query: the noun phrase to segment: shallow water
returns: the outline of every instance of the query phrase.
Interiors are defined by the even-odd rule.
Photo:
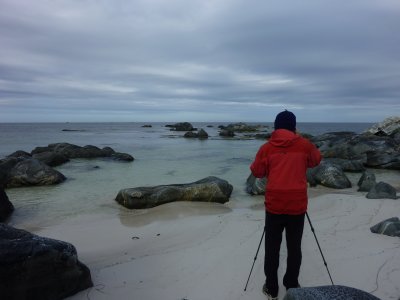
[[[234,186],[231,201],[232,205],[250,198],[244,191],[246,178],[249,174],[249,166],[257,151],[264,141],[252,139],[226,139],[218,136],[218,125],[223,123],[192,123],[195,127],[204,128],[210,136],[209,140],[187,139],[182,137],[185,132],[172,132],[162,123],[152,123],[152,128],[142,128],[143,123],[69,123],[39,124],[0,124],[1,158],[17,150],[23,150],[29,152],[38,146],[45,146],[52,143],[66,142],[83,146],[89,144],[100,147],[111,146],[115,151],[128,153],[135,157],[134,162],[118,162],[105,159],[76,159],[56,168],[68,178],[64,183],[53,186],[15,188],[6,191],[16,209],[9,221],[11,225],[24,228],[40,228],[61,222],[65,219],[82,214],[108,214],[125,213],[126,209],[117,204],[114,199],[120,189],[133,187],[194,182],[208,176],[216,176],[226,180]],[[300,131],[315,134],[333,131],[350,131],[361,132],[372,124],[312,123],[304,123],[298,125]],[[63,131],[63,129],[74,130],[79,131]]]

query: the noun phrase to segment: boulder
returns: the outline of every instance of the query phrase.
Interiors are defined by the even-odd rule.
[[[135,158],[130,155],[126,153],[114,152],[110,157],[115,160],[122,161],[127,161],[127,162],[131,161],[135,160],[133,159]]]
[[[10,170],[6,183],[7,187],[31,186],[34,185],[50,185],[60,183],[66,179],[64,175],[36,159],[26,159],[19,162]]]
[[[185,184],[180,184],[164,185],[149,187],[139,187],[120,190],[115,200],[120,204],[130,209],[136,209],[149,208],[171,202],[180,201],[190,201],[211,202],[224,203],[228,201],[232,191],[233,187],[226,181],[217,177],[210,176],[196,182]]]
[[[181,123],[176,123],[173,125],[167,125],[167,127],[171,127],[171,130],[178,131],[191,131],[195,130],[191,123],[187,122],[179,122]]]
[[[365,165],[369,167],[374,168],[391,169],[400,170],[400,152],[397,150],[390,150],[388,151],[370,151],[366,152],[367,157]]]
[[[311,186],[316,186],[314,185],[320,184],[327,187],[338,189],[343,189],[351,187],[351,183],[343,171],[339,166],[326,162],[322,162],[321,164],[314,168],[307,170],[307,179]]]
[[[339,166],[344,172],[362,172],[366,169],[365,168],[362,161],[360,160],[352,160],[340,158],[324,158],[325,162]]]
[[[209,135],[208,134],[204,129],[200,129],[198,132],[198,137],[201,139],[208,139]]]
[[[371,189],[366,196],[367,198],[372,199],[398,199],[396,189],[389,184],[384,182],[379,182],[371,188]]]
[[[378,135],[392,136],[397,133],[400,132],[400,117],[394,116],[393,117],[389,117],[387,118],[383,121],[379,123],[373,125],[372,127],[365,131],[365,133],[369,134]]]
[[[371,227],[370,229],[372,233],[383,234],[383,235],[394,236],[400,237],[400,220],[398,217],[394,217],[385,220]]]
[[[249,125],[245,123],[241,122],[237,123],[230,124],[227,126],[220,126],[221,129],[224,129],[229,131],[238,132],[254,132],[259,130],[260,126]]]
[[[69,161],[69,159],[67,157],[60,153],[52,152],[46,151],[48,152],[42,152],[35,154],[33,154],[33,158],[34,158],[40,161],[49,166],[53,167],[61,165]]]
[[[252,195],[263,195],[265,194],[266,184],[266,177],[262,178],[256,178],[254,175],[250,174],[246,181],[246,192]]]
[[[17,158],[12,157],[2,160],[0,160],[0,186],[5,186],[8,180],[10,171],[21,159],[17,159]]]
[[[85,289],[93,286],[89,269],[79,261],[75,247],[68,243],[35,235],[23,230],[17,229],[4,224],[0,224],[0,291],[1,299],[9,299],[52,300],[63,299]]]
[[[184,137],[187,138],[192,138],[207,139],[209,137],[207,132],[203,129],[201,129],[196,133],[192,131],[189,131],[184,134]]]
[[[198,133],[192,132],[193,131],[189,131],[185,133],[184,136],[186,138],[198,138]]]
[[[66,143],[55,143],[49,145],[46,147],[37,147],[31,152],[34,157],[46,162],[52,158],[54,161],[61,162],[64,157],[64,162],[68,161],[68,159],[81,158],[99,158],[106,157],[122,161],[133,161],[134,159],[132,156],[126,153],[115,152],[111,147],[105,147],[101,149],[95,146],[91,145],[87,145],[82,147],[77,145]]]
[[[31,154],[21,150],[18,150],[7,156],[7,158],[13,157],[16,158],[22,157],[23,158],[30,158],[32,155]]]
[[[232,130],[222,129],[219,134],[220,136],[225,137],[234,137],[235,135],[235,134]]]
[[[341,300],[354,300],[358,299],[367,300],[378,300],[380,299],[364,291],[350,287],[338,285],[331,285],[329,286],[308,287],[304,288],[293,288],[288,290],[283,300]]]
[[[375,174],[369,171],[365,171],[362,175],[357,184],[359,187],[358,191],[365,192],[369,192],[376,183],[376,179]]]
[[[4,222],[11,214],[14,210],[14,207],[12,203],[10,202],[8,197],[2,186],[0,184],[0,222]]]
[[[356,160],[360,161],[368,167],[375,167],[396,169],[400,168],[399,159],[399,143],[394,139],[388,136],[363,135],[359,135],[349,132],[343,132],[339,133],[331,133],[318,136],[313,138],[312,140],[319,148],[324,158],[338,158],[350,160]]]

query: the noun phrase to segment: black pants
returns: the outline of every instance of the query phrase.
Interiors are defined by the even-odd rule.
[[[297,215],[283,215],[273,214],[266,212],[265,229],[265,253],[264,270],[266,277],[266,285],[269,291],[273,294],[278,294],[278,278],[277,273],[279,265],[279,255],[282,238],[282,234],[284,229],[286,234],[287,254],[287,268],[283,279],[283,283],[286,288],[293,288],[298,286],[298,278],[302,259],[301,246],[302,234],[303,236],[304,220],[305,214]]]

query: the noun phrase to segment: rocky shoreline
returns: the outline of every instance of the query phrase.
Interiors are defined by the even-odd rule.
[[[1,274],[0,295],[5,295],[10,299],[25,299],[27,293],[32,294],[32,299],[61,299],[93,285],[90,276],[90,270],[78,260],[74,246],[65,242],[48,239],[25,232],[0,223],[0,260],[9,262],[7,268]],[[345,189],[351,187],[351,183],[345,174],[349,172],[361,174],[358,182],[359,192],[365,192],[368,199],[398,199],[396,188],[384,182],[377,182],[373,169],[400,170],[400,118],[391,118],[361,134],[350,132],[333,132],[313,137],[305,134],[320,150],[324,158],[320,166],[309,170],[307,176],[310,186],[321,185],[335,189]],[[76,158],[94,159],[101,158],[127,162],[135,160],[130,154],[116,152],[111,147],[100,148],[90,145],[83,147],[66,143],[58,143],[42,147],[37,147],[30,152],[19,150],[0,160],[0,222],[6,221],[14,209],[4,190],[6,188],[55,184],[65,181],[65,176],[53,168]],[[176,201],[193,201],[227,203],[234,187],[225,180],[215,177],[207,177],[196,182],[146,187],[136,187],[120,190],[114,200],[128,209],[149,208]],[[269,138],[266,128],[237,123],[224,127],[220,127],[220,136],[230,138],[238,134],[242,136],[249,134],[246,138]],[[400,236],[400,223],[398,218],[391,218],[371,227],[371,232],[393,236]],[[265,179],[259,179],[249,176],[246,183],[247,193],[259,195],[265,192]],[[187,138],[207,138],[208,134],[202,129],[196,134],[196,129],[189,123],[181,125],[170,126],[174,131],[187,130],[193,134],[185,134]],[[49,273],[49,278],[36,282],[37,272]],[[24,288],[18,289],[22,277],[26,278]],[[56,280],[65,284],[56,284],[52,278]],[[13,248],[13,254],[8,250]],[[48,266],[49,270],[41,268]]]

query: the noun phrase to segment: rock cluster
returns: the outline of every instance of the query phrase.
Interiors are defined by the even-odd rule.
[[[10,188],[24,186],[47,185],[57,184],[62,182],[66,179],[64,175],[52,168],[67,162],[71,159],[78,158],[108,158],[121,161],[132,161],[135,159],[130,155],[125,153],[115,152],[112,148],[108,147],[101,149],[92,145],[88,145],[83,147],[67,143],[51,144],[45,147],[37,147],[30,153],[20,150],[11,154],[4,159],[0,160],[0,185]]]

